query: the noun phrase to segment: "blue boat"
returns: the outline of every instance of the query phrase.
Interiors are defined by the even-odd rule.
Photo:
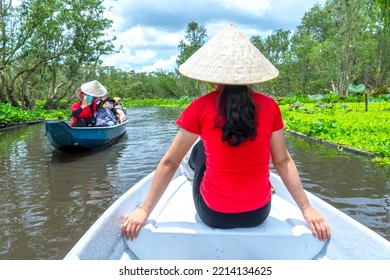
[[[70,127],[65,121],[50,121],[46,122],[46,129],[45,133],[47,136],[50,143],[55,149],[60,150],[90,149],[88,150],[100,149],[108,146],[121,137],[126,131],[126,125],[128,120],[114,126],[104,127]]]

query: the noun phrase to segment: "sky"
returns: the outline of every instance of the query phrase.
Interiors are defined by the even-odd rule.
[[[249,38],[254,35],[265,37],[269,35],[274,31],[279,29],[295,31],[305,13],[316,4],[324,4],[326,0],[196,0],[104,0],[103,4],[107,9],[105,16],[113,21],[112,28],[107,35],[116,36],[114,44],[119,53],[108,56],[102,57],[104,66],[113,66],[124,71],[136,70],[136,72],[171,71],[177,67],[176,59],[179,52],[178,45],[184,37],[188,23],[193,21],[204,27],[207,32],[206,41],[229,24],[233,24]]]

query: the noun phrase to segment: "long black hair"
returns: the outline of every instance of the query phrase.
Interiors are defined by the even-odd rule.
[[[217,102],[218,114],[215,120],[215,126],[222,129],[222,141],[226,141],[231,146],[238,146],[246,140],[254,140],[257,135],[257,127],[256,116],[259,109],[253,100],[253,92],[247,85],[224,85],[221,93]]]

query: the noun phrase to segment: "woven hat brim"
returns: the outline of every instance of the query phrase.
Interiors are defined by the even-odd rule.
[[[275,79],[280,73],[273,64],[246,38],[244,34],[233,25],[228,25],[225,29],[218,33],[199,49],[179,67],[179,72],[186,77],[198,80],[217,84],[234,85],[247,85],[260,83]]]
[[[80,95],[81,91],[81,88],[77,88],[79,89],[76,89],[75,93],[75,97],[80,101],[82,101],[82,99]]]
[[[107,93],[107,91],[105,87],[98,82],[99,81],[93,80],[95,81],[92,81],[82,84],[80,88],[85,94],[95,97],[102,97],[106,95]]]

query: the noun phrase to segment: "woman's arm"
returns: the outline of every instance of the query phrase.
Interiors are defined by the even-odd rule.
[[[286,147],[284,132],[282,128],[281,130],[273,132],[271,139],[271,155],[273,164],[285,185],[300,209],[306,221],[307,221],[314,236],[318,237],[321,241],[331,237],[330,229],[325,220],[319,212],[312,207],[304,191],[297,168]]]
[[[165,191],[182,160],[191,147],[197,139],[199,135],[188,132],[180,127],[172,144],[158,165],[150,188],[143,203],[139,208],[125,216],[122,222],[122,232],[126,239],[130,239],[133,240],[138,237],[140,230],[146,221],[152,211]]]
[[[81,101],[83,102],[78,102],[73,104],[71,107],[71,112],[72,116],[80,118],[90,117],[88,116],[91,114],[90,110],[86,111],[87,110],[83,110],[89,106],[86,100]]]

